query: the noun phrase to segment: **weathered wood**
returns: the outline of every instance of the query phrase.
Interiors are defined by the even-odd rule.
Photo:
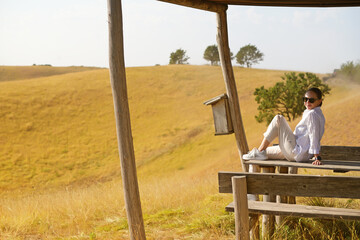
[[[360,220],[360,209],[349,209],[339,208],[325,207],[302,205],[296,205],[279,203],[248,201],[249,214],[270,214],[288,216],[319,218],[332,219],[339,219]],[[232,201],[226,208],[227,211],[232,212],[234,211],[234,204]]]
[[[250,239],[249,230],[249,220],[248,205],[246,185],[246,178],[247,177],[244,176],[240,177],[233,177],[232,180],[233,194],[234,202],[235,224],[235,231],[236,239],[239,240],[245,240]]]
[[[230,134],[234,132],[233,129],[228,100],[228,98],[226,94],[222,94],[222,95],[216,97],[205,102],[203,103],[206,105],[211,105],[212,107],[214,121],[215,129],[215,135],[221,135]]]
[[[288,173],[291,174],[297,174],[298,172],[298,167],[289,167]],[[288,203],[291,204],[296,204],[296,196],[288,196]]]
[[[128,221],[130,235],[130,239],[142,240],[146,240],[143,221],[137,177],[133,143],[131,129],[127,92],[123,45],[123,36],[122,15],[121,0],[108,0],[108,12],[109,34],[109,52],[110,74],[110,78],[113,96],[117,135],[122,177],[124,189],[124,195]]]
[[[231,62],[230,50],[228,40],[228,32],[226,11],[222,11],[217,14],[218,30],[217,40],[220,59],[224,79],[228,97],[231,116],[237,145],[243,170],[243,171],[248,172],[248,166],[244,164],[241,156],[249,151],[244,128],[241,115],[239,101],[235,79]]]
[[[334,160],[345,161],[360,161],[360,147],[344,146],[328,146],[324,145],[326,146],[321,146],[321,157],[324,159]]]
[[[346,176],[323,176],[291,174],[269,174],[234,172],[218,172],[219,180],[219,193],[232,193],[231,177],[236,176],[247,176],[247,188],[248,194],[266,194],[271,193],[277,195],[287,195],[309,197],[321,197],[344,198],[351,198],[360,199],[360,191],[356,191],[360,188],[360,177]]]
[[[276,198],[276,202],[279,203],[288,203],[288,196],[284,195],[277,195]],[[288,168],[286,167],[278,167],[278,173],[283,174],[287,174],[288,172]],[[277,225],[281,225],[282,221],[283,223],[283,219],[284,217],[282,216],[276,216],[275,219]]]
[[[250,215],[250,235],[252,240],[260,239],[260,224],[258,223],[259,217],[260,216],[254,216]],[[256,165],[251,165],[250,163],[249,168],[249,172],[255,173],[257,172],[261,172],[261,170],[260,166]],[[248,199],[259,201],[259,196],[257,195],[252,194],[248,194]]]
[[[304,168],[317,169],[321,169],[339,171],[360,171],[360,161],[350,161],[328,160],[322,160],[322,165],[312,165],[312,161],[304,162],[291,162],[286,160],[280,159],[282,160],[268,160],[264,161],[258,160],[245,160],[243,163],[247,165],[250,164],[262,166],[270,166],[291,167]]]
[[[204,0],[157,0],[159,1],[166,2],[174,4],[180,5],[197,9],[209,11],[214,12],[218,12],[225,11],[227,10],[227,6],[226,4],[216,3]]]
[[[289,0],[207,0],[215,3],[219,3],[231,5],[237,5],[260,6],[268,6],[291,7],[349,7],[360,6],[360,1],[358,0],[319,0],[315,1],[309,0],[295,0],[297,1]]]
[[[264,214],[262,218],[262,234],[263,238],[269,238],[274,234],[275,228],[275,217],[274,215],[270,215]],[[263,195],[263,202],[276,202],[276,194],[275,196],[272,192],[266,193],[268,194]],[[275,173],[275,168],[273,167],[266,167],[262,169],[263,171],[263,173]]]

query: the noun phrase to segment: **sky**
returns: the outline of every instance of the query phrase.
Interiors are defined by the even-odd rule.
[[[240,48],[248,44],[255,45],[264,55],[264,60],[252,67],[256,68],[301,71],[320,73],[329,73],[348,61],[360,62],[360,7],[344,8],[292,8],[237,6],[230,6],[227,12],[230,50],[236,55]],[[107,0],[0,0],[0,65],[17,65],[50,64],[54,66],[89,66],[108,67],[108,37]],[[216,44],[217,25],[215,13],[179,6],[154,0],[122,0],[124,32],[125,63],[127,67],[163,65],[168,64],[170,53],[180,48],[186,51],[190,64],[198,65],[209,64],[202,56],[207,46]],[[238,65],[234,59],[233,65]]]

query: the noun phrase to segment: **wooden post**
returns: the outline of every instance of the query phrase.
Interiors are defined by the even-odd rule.
[[[226,14],[226,10],[217,13],[218,31],[217,39],[218,47],[222,69],[228,97],[230,110],[234,131],[243,171],[248,172],[248,167],[244,163],[241,156],[249,151],[246,137],[244,129],[241,115],[239,102],[235,80],[232,66],[231,62],[230,51],[228,40],[227,18]]]
[[[273,215],[263,215],[262,224],[262,235],[263,239],[268,239],[274,234],[275,226],[275,216]],[[266,202],[276,202],[276,196],[270,193],[267,195],[263,195],[263,201]],[[275,167],[263,167],[263,173],[275,173]]]
[[[287,203],[288,201],[288,196],[284,196],[278,195],[276,197],[276,202],[279,203]],[[288,167],[278,167],[278,172],[283,174],[287,174],[288,172]],[[276,224],[279,226],[283,222],[284,216],[276,216],[275,218],[276,220]]]
[[[124,189],[124,195],[130,235],[130,239],[135,240],[144,240],[146,239],[143,221],[141,205],[137,177],[135,159],[131,129],[129,108],[128,103],[126,79],[123,46],[123,36],[122,15],[121,0],[108,0],[108,12],[109,34],[109,52],[110,78],[112,89],[116,122],[116,126],[118,142],[118,146],[121,165],[121,170]]]
[[[234,204],[235,224],[235,231],[236,239],[239,240],[248,240],[250,239],[249,230],[249,214],[248,209],[247,190],[246,179],[245,175],[240,177],[232,177],[232,184]]]
[[[296,196],[289,196],[288,199],[288,203],[291,204],[296,204]],[[296,167],[290,167],[289,170],[289,174],[297,174],[298,172],[298,168]]]

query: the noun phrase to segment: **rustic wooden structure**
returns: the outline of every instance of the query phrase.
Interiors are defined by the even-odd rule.
[[[314,206],[302,205],[292,205],[285,203],[279,203],[252,201],[248,201],[247,194],[284,195],[293,195],[307,197],[323,197],[360,199],[360,191],[355,190],[360,188],[360,177],[334,176],[293,175],[285,174],[243,173],[219,172],[219,192],[224,193],[233,193],[234,197],[234,202],[228,205],[226,209],[235,212],[236,239],[249,239],[249,231],[252,226],[249,222],[249,213],[256,214],[262,214],[292,216],[318,218],[360,220],[360,209],[350,209]],[[244,210],[247,206],[248,210]]]
[[[123,40],[122,17],[121,0],[108,0],[109,36],[109,43],[110,73],[114,102],[119,152],[122,170],[122,174],[126,207],[131,239],[146,239],[145,234],[137,179],[134,152],[129,114],[125,70],[124,61]],[[319,0],[315,1],[311,0],[159,0],[166,2],[208,11],[215,12],[217,16],[218,28],[218,32],[217,39],[221,63],[229,104],[230,113],[242,167],[244,171],[249,171],[249,164],[253,172],[259,172],[258,164],[250,162],[244,163],[241,156],[249,150],[242,121],[236,85],[230,57],[230,50],[228,40],[227,17],[226,12],[229,5],[277,6],[292,7],[333,7],[360,6],[360,0]]]
[[[325,159],[322,165],[312,165],[310,161],[305,163],[291,162],[284,160],[269,160],[265,161],[255,160],[248,160],[255,164],[259,164],[263,173],[267,173],[274,174],[276,167],[281,175],[286,174],[286,179],[294,179],[299,185],[288,186],[291,190],[282,191],[281,186],[274,182],[272,186],[281,190],[268,190],[263,197],[263,202],[255,203],[270,207],[274,207],[273,203],[277,203],[281,205],[276,205],[284,208],[285,213],[280,213],[273,211],[263,210],[263,220],[262,236],[271,236],[275,229],[275,214],[277,219],[276,223],[280,224],[284,215],[288,215],[292,210],[301,212],[302,208],[296,205],[289,206],[284,204],[295,204],[295,196],[303,196],[301,191],[310,191],[303,178],[298,178],[299,175],[291,175],[291,173],[296,173],[297,168],[306,168],[332,170],[335,172],[360,171],[360,147],[332,146],[322,146],[322,155]],[[230,192],[231,186],[231,177],[234,176],[242,175],[238,173],[229,173],[219,172],[219,192]],[[359,186],[353,185],[352,178],[348,178],[351,180],[343,185],[336,184],[338,193],[337,197],[345,198],[350,196],[354,191],[358,192]],[[320,195],[328,192],[329,185],[333,184],[330,180],[326,181],[321,180],[316,183],[319,188],[317,193],[317,197],[327,197]],[[234,211],[234,202],[225,207],[227,211]],[[257,215],[253,216],[252,222],[256,221]],[[346,178],[335,178],[330,179],[343,179],[340,181],[346,181]],[[302,216],[307,216],[314,217],[304,212]],[[248,191],[248,194],[255,194],[252,191]],[[261,182],[265,186],[269,182]],[[357,212],[359,219],[360,217],[360,212]],[[346,219],[345,213],[341,212],[344,216]],[[251,224],[249,230],[254,226]],[[237,201],[234,195],[234,201]],[[255,214],[251,210],[250,213]],[[295,214],[294,216],[300,216]]]
[[[234,133],[232,122],[231,118],[229,105],[228,98],[226,94],[222,94],[222,95],[216,97],[205,102],[203,103],[206,105],[210,105],[212,106],[213,114],[215,129],[215,135],[222,135]]]

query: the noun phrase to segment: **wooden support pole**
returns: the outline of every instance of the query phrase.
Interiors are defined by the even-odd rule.
[[[143,221],[141,205],[137,177],[134,151],[131,128],[127,92],[123,45],[123,34],[122,15],[121,0],[108,0],[108,12],[109,34],[109,52],[110,78],[112,89],[116,122],[116,126],[120,159],[126,209],[130,235],[130,239],[135,240],[144,240],[146,239]]]
[[[274,234],[275,226],[275,216],[273,215],[263,215],[262,224],[262,235],[263,239],[270,239],[273,234]],[[263,202],[276,202],[276,195],[270,193],[267,195],[263,195]],[[275,173],[275,167],[263,167],[263,173]]]
[[[284,196],[278,195],[276,197],[276,202],[279,203],[288,203],[288,196]],[[288,172],[288,167],[280,167],[279,165],[278,170],[278,172],[281,174],[287,174]],[[285,216],[276,216],[275,219],[276,219],[276,223],[278,226],[282,224],[284,217]]]
[[[291,204],[296,204],[296,196],[288,196],[288,203]],[[287,173],[292,174],[297,174],[298,172],[298,168],[296,167],[290,167],[289,170],[289,172]]]
[[[160,1],[175,4],[188,7],[214,12],[217,12],[226,11],[228,7],[227,6],[226,4],[223,4],[211,2],[204,0],[158,0]]]
[[[231,116],[234,129],[235,136],[240,157],[243,171],[248,172],[248,167],[244,163],[241,156],[249,151],[246,137],[244,129],[241,115],[239,102],[235,80],[231,61],[230,50],[228,40],[227,18],[226,14],[226,10],[217,13],[218,31],[217,39],[218,47],[222,69],[228,97]]]
[[[233,195],[234,203],[235,225],[235,231],[236,239],[239,240],[248,240],[250,239],[249,230],[249,214],[248,209],[247,190],[246,179],[245,175],[240,177],[232,177],[232,181]]]

